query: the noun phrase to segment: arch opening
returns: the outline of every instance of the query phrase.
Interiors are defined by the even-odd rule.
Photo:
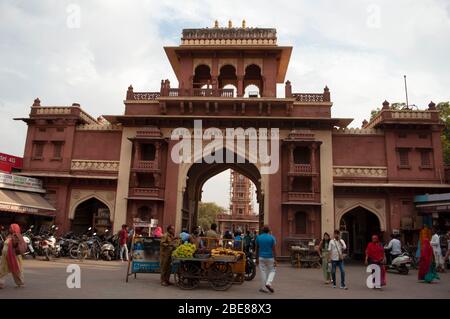
[[[210,67],[204,64],[200,64],[202,65],[198,65],[195,69],[193,81],[193,87],[196,88],[201,88],[205,85],[210,86],[211,84],[211,72]]]
[[[353,259],[358,260],[364,260],[365,256],[365,250],[368,244],[371,240],[371,235],[379,235],[382,240],[382,234],[380,225],[380,221],[377,215],[371,211],[361,206],[357,206],[343,214],[339,222],[339,228],[341,232],[341,236],[347,244],[349,256]]]
[[[103,234],[106,229],[111,229],[110,215],[110,211],[107,205],[98,199],[93,197],[82,202],[77,206],[75,210],[74,217],[71,223],[71,231],[77,234],[81,234],[85,233],[88,229],[90,227],[99,234]]]

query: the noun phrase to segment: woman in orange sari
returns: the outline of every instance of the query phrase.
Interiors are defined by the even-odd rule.
[[[23,239],[21,233],[20,228],[18,224],[11,224],[9,230],[9,234],[4,244],[0,266],[0,288],[4,288],[4,284],[1,278],[5,276],[9,273],[11,273],[15,282],[18,287],[24,287],[24,280],[22,264],[22,258],[18,251],[18,247]]]
[[[384,263],[385,265],[385,259],[384,248],[381,244],[377,235],[372,235],[372,241],[368,243],[366,250],[366,256],[365,261],[366,265],[375,264],[379,266],[381,271],[381,286],[386,286],[386,273]],[[377,288],[382,288],[380,287],[374,287]]]

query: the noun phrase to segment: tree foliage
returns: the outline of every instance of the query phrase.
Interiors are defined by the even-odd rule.
[[[450,165],[450,102],[446,101],[448,102],[441,102],[437,104],[437,109],[439,112],[441,120],[444,122],[445,126],[444,130],[441,137],[442,140],[443,150],[444,161],[446,165]]]
[[[198,212],[198,226],[202,227],[204,229],[209,229],[212,223],[216,223],[216,219],[217,215],[226,211],[223,207],[220,206],[213,202],[201,202],[199,203]]]

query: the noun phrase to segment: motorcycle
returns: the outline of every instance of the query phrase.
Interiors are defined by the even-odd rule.
[[[53,233],[59,229],[53,225],[50,231],[47,236],[44,236],[40,242],[40,247],[46,260],[48,261],[50,260],[50,256],[59,257],[60,257],[61,248],[59,244],[56,241],[56,239]]]
[[[395,271],[401,274],[406,275],[408,274],[411,267],[412,260],[408,253],[404,251],[402,254],[393,259],[390,263],[386,265],[386,270],[389,271]],[[389,252],[387,250],[386,256]]]
[[[247,249],[245,253],[246,253],[245,276],[244,274],[244,277],[245,281],[250,281],[254,279],[256,275],[256,267],[255,258],[252,250],[251,249]]]
[[[27,250],[24,255],[31,255],[33,258],[34,260],[36,257],[36,252],[33,246],[32,238],[33,236],[32,230],[34,227],[35,226],[31,226],[27,231],[22,234],[24,240],[27,246]]]
[[[111,261],[115,256],[115,250],[114,245],[109,241],[113,238],[111,237],[107,238],[110,240],[106,240],[106,235],[105,237],[105,241],[103,241],[101,248],[101,252],[100,254],[103,260]],[[107,232],[110,230],[106,229],[105,233],[109,233]]]

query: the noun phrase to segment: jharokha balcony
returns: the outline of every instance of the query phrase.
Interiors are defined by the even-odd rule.
[[[132,167],[140,171],[144,171],[149,170],[147,171],[157,170],[158,168],[157,162],[155,161],[144,160],[140,160]]]
[[[129,192],[130,197],[143,197],[156,198],[160,198],[162,194],[162,192],[160,188],[150,188],[136,187],[130,189],[130,194]]]
[[[291,171],[294,173],[305,174],[311,174],[312,172],[312,165],[310,164],[293,164],[292,167]]]
[[[292,192],[288,192],[288,201],[291,202],[316,202],[320,201],[320,194],[318,193],[298,192],[296,192],[290,191]]]

